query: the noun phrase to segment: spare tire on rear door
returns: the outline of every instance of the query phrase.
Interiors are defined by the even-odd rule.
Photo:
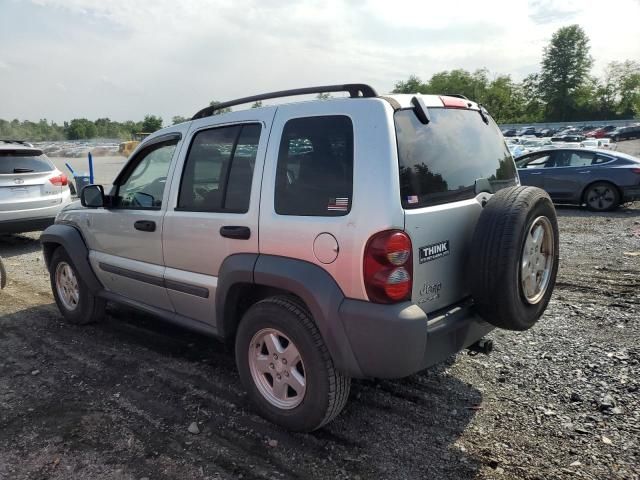
[[[498,327],[511,330],[525,330],[531,328],[541,316],[548,304],[555,284],[559,254],[559,236],[555,209],[547,193],[539,188],[518,186],[502,189],[489,200],[481,214],[473,236],[471,251],[470,268],[471,291],[478,311],[486,321]]]

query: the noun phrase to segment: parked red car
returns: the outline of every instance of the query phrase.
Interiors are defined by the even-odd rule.
[[[586,133],[585,135],[586,137],[597,138],[604,138],[607,134],[608,133],[612,131],[616,128],[614,125],[606,125],[608,126],[601,127]]]

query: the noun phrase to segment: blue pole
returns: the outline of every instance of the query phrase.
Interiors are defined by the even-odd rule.
[[[69,163],[65,163],[66,167],[68,168],[72,175],[73,176],[75,176],[75,173],[71,166],[70,167]]]
[[[94,176],[93,161],[91,152],[88,153],[89,169],[89,174],[90,180],[89,178],[90,184],[94,184]]]

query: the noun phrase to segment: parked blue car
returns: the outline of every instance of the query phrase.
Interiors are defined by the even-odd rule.
[[[555,203],[586,205],[590,210],[601,211],[613,210],[622,203],[640,200],[640,159],[626,154],[597,149],[571,148],[554,148],[529,153],[516,159],[516,164],[522,185],[536,186],[547,191]]]

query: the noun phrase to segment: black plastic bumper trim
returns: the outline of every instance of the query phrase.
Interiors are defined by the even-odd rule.
[[[163,279],[163,278],[148,274],[142,273],[100,262],[99,267],[104,271],[145,283],[196,296],[202,298],[209,298],[209,290],[206,288],[172,280]]]

